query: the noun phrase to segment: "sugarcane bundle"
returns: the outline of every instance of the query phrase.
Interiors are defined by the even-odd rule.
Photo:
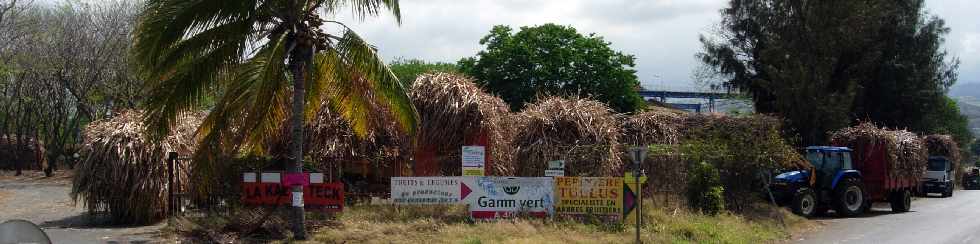
[[[71,195],[76,203],[80,201],[92,212],[106,212],[113,223],[140,224],[151,223],[164,217],[167,212],[168,175],[167,158],[168,152],[176,152],[181,155],[189,155],[197,148],[194,134],[204,115],[200,113],[189,113],[182,117],[171,134],[160,140],[152,140],[144,136],[145,126],[142,122],[142,112],[128,109],[107,120],[94,121],[85,127],[82,152],[83,159],[76,168]],[[188,164],[181,160],[182,168],[186,169]],[[184,185],[175,185],[174,188],[184,188]]]
[[[340,168],[360,168],[362,163],[370,164],[371,171],[394,171],[398,169],[392,169],[395,162],[408,156],[406,149],[410,144],[407,135],[398,129],[394,122],[386,117],[387,113],[383,107],[375,107],[382,116],[372,119],[365,135],[361,136],[356,135],[351,125],[338,114],[330,110],[326,104],[322,104],[319,110],[310,121],[305,122],[304,154],[316,170],[325,173],[329,173]],[[282,122],[278,132],[278,136],[269,137],[269,141],[265,143],[265,154],[278,162],[283,163],[288,161],[291,140],[288,120]]]
[[[958,164],[960,161],[962,156],[959,149],[959,146],[955,140],[951,136],[947,135],[941,135],[938,134],[934,135],[930,135],[923,137],[925,143],[928,150],[928,156],[941,156],[945,157],[951,161],[955,164]]]
[[[387,169],[393,167],[395,162],[408,157],[411,144],[406,133],[398,129],[394,121],[386,119],[387,112],[381,112],[382,118],[375,122],[375,128],[369,131],[367,135],[361,137],[357,136],[346,121],[326,108],[323,108],[312,123],[308,124],[307,129],[309,133],[307,137],[306,150],[314,162],[321,167],[327,168],[337,162],[348,162],[367,161],[372,163],[376,168]],[[379,110],[386,110],[383,108],[375,108]]]
[[[451,73],[430,73],[421,75],[415,80],[409,94],[419,115],[420,123],[416,139],[418,150],[428,150],[437,155],[436,160],[442,175],[460,175],[461,165],[461,148],[483,136],[488,137],[490,145],[488,153],[493,168],[486,170],[489,175],[512,175],[514,171],[513,160],[514,150],[510,143],[516,132],[508,106],[502,99],[484,92],[472,79],[463,75]]]
[[[927,159],[927,150],[922,139],[915,134],[904,130],[889,130],[885,128],[880,128],[869,122],[865,122],[856,126],[850,127],[831,133],[832,144],[839,146],[845,146],[853,149],[853,160],[864,160],[873,156],[868,153],[876,153],[876,150],[884,150],[885,161],[890,165],[892,177],[913,177],[918,178],[924,172]]]
[[[643,112],[627,117],[622,124],[622,143],[629,145],[639,145],[637,146],[656,144],[674,144],[678,143],[679,137],[679,128],[685,115],[681,112],[664,109],[657,109]]]
[[[519,132],[513,144],[517,147],[517,176],[542,176],[550,160],[565,160],[565,176],[607,176],[618,175],[622,168],[622,163],[619,156],[620,130],[618,122],[618,115],[603,103],[587,99],[571,98],[547,97],[527,106],[518,116],[520,126]]]

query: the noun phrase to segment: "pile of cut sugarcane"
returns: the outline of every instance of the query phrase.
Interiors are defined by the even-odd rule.
[[[871,123],[865,122],[856,126],[850,127],[831,133],[831,140],[833,145],[850,147],[853,151],[853,160],[864,160],[871,157],[880,150],[884,150],[885,159],[892,169],[891,173],[893,177],[919,177],[925,170],[925,165],[927,161],[927,149],[923,140],[914,133],[904,130],[894,130],[878,127]]]

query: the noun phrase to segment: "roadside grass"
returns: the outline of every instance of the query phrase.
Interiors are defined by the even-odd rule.
[[[326,225],[312,233],[310,243],[627,243],[635,241],[634,226],[593,220],[585,222],[560,218],[539,219],[529,218],[520,218],[491,221],[469,220],[465,206],[420,206],[365,205],[349,207]],[[806,221],[782,209],[763,204],[757,204],[743,214],[724,213],[713,216],[696,213],[680,208],[644,208],[644,224],[641,229],[641,239],[646,243],[761,243],[778,242],[786,239],[800,226],[806,225]]]

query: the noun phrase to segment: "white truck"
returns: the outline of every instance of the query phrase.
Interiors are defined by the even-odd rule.
[[[954,189],[954,177],[955,175],[952,163],[948,158],[939,156],[930,156],[928,159],[927,170],[923,178],[922,187],[922,194],[924,195],[930,193],[940,193],[944,197],[951,197]]]

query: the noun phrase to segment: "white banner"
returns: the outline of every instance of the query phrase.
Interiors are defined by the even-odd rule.
[[[396,204],[455,204],[460,203],[461,193],[460,177],[391,177],[391,195],[392,201]]]
[[[554,214],[554,201],[553,197],[554,181],[551,177],[462,177],[463,201],[468,204],[471,214],[475,218],[488,218],[509,217],[521,214],[542,217]]]

